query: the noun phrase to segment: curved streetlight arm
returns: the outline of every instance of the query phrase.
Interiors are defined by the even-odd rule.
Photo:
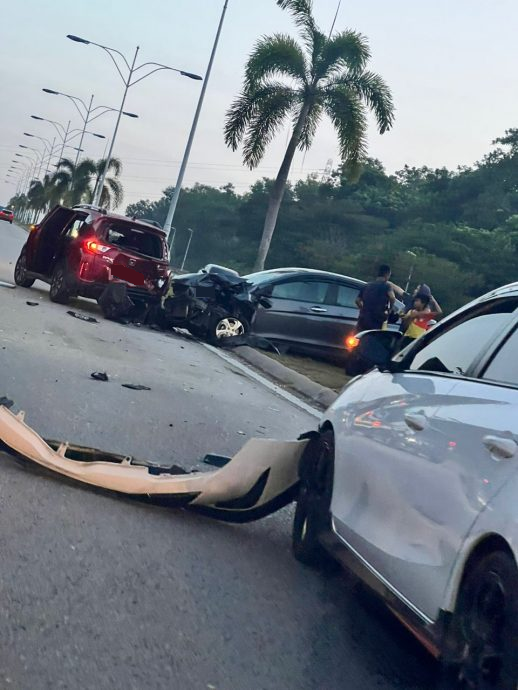
[[[142,80],[154,73],[161,70],[167,70],[176,72],[183,76],[186,76],[192,79],[197,80],[204,80],[201,76],[175,68],[160,63],[152,62],[147,62],[140,65],[132,71],[135,73],[142,68],[148,66],[156,66],[156,69],[149,71],[149,72],[128,84],[128,86],[132,86]]]
[[[132,86],[138,83],[144,79],[148,77],[154,73],[160,71],[165,70],[176,71],[180,71],[178,70],[174,70],[174,69],[163,66],[159,67],[157,67],[157,68],[148,72],[142,76],[135,80],[129,83],[128,82],[128,86]]]
[[[124,55],[117,50],[108,48],[106,46],[102,46],[98,44],[92,44],[100,47],[108,54],[116,68],[124,84],[126,85],[127,81],[122,72],[116,60],[112,54],[112,51],[118,53],[123,59],[129,71],[130,67]]]
[[[50,140],[47,139],[38,135],[35,135],[25,132],[23,134],[28,137],[35,138],[41,141],[45,144],[46,148],[51,146]]]
[[[76,100],[79,100],[84,107],[86,112],[87,110],[88,112],[88,108],[84,102],[79,98],[71,96],[67,94],[60,94],[70,99],[74,104],[83,122],[85,121],[85,116],[79,107],[76,102]]]

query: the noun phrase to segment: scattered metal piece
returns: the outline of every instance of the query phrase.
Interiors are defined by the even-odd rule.
[[[99,323],[99,321],[93,317],[84,315],[74,311],[70,310],[66,313],[73,317],[86,322],[91,323]]]
[[[109,381],[109,378],[106,372],[95,372],[91,373],[91,378],[95,380],[102,381]]]
[[[125,384],[121,384],[122,386],[123,387],[134,390],[151,390],[151,388],[147,386],[139,384],[123,383]]]
[[[27,301],[26,300],[26,304],[29,306],[39,306],[39,302]]]
[[[0,281],[0,287],[11,288],[9,289],[14,289],[16,288],[15,284],[9,283],[4,281]]]

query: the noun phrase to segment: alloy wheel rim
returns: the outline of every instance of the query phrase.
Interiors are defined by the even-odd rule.
[[[216,327],[216,336],[218,339],[223,338],[233,337],[244,334],[244,327],[242,322],[238,319],[230,317],[227,317],[219,321]]]

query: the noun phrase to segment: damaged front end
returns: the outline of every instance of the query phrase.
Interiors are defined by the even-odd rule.
[[[131,457],[108,453],[91,448],[43,439],[24,422],[24,413],[15,414],[0,404],[0,449],[62,477],[105,490],[127,495],[161,505],[180,506],[223,521],[241,523],[256,520],[275,512],[295,499],[299,481],[299,462],[312,434],[287,442],[263,439],[251,439],[231,458],[207,455],[204,463],[217,465],[218,469],[210,471],[187,471],[180,467],[165,467],[137,460]]]

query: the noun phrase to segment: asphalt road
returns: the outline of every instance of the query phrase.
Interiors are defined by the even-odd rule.
[[[417,644],[344,574],[324,575],[300,566],[290,553],[290,508],[252,525],[230,526],[184,512],[151,507],[60,482],[22,467],[6,455],[0,455],[0,688],[23,690],[57,689],[290,690],[429,690],[434,666]],[[207,450],[230,455],[253,435],[290,439],[315,426],[316,419],[194,341],[104,321],[93,303],[80,299],[70,308],[49,303],[47,286],[37,283],[31,290],[0,288],[0,395],[9,395],[27,415],[27,422],[43,435],[160,461],[192,466]],[[0,280],[12,280],[13,265],[27,234],[18,227],[0,224]],[[100,323],[86,324],[66,314],[68,308],[96,316]],[[104,383],[89,379],[92,371],[107,371],[111,381]],[[149,385],[151,391],[131,391],[120,386],[125,382]]]

